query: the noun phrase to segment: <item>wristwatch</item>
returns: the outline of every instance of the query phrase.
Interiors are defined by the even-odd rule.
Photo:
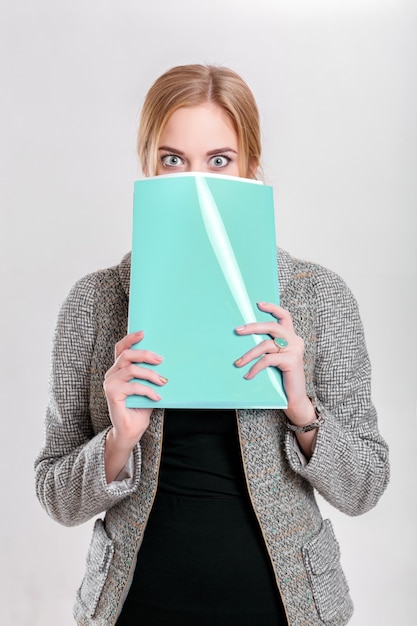
[[[309,398],[314,408],[315,413],[316,417],[315,421],[312,422],[304,426],[297,426],[293,424],[287,419],[286,425],[289,430],[296,433],[306,433],[316,429],[320,428],[324,422],[324,417],[318,408],[313,398]]]

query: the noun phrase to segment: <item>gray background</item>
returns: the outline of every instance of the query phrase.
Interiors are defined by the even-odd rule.
[[[59,305],[77,278],[98,268],[115,264],[130,247],[132,183],[139,173],[134,150],[137,116],[145,93],[155,78],[171,65],[193,62],[213,62],[233,67],[248,81],[258,101],[262,117],[265,173],[275,190],[279,244],[292,253],[332,268],[343,276],[358,297],[373,365],[374,399],[380,414],[380,429],[391,446],[392,481],[379,506],[364,517],[348,518],[322,503],[323,514],[332,518],[342,549],[342,558],[356,606],[353,626],[410,626],[415,623],[416,565],[416,501],[415,497],[416,401],[416,134],[416,3],[399,0],[284,0],[230,0],[155,2],[92,0],[19,2],[2,0],[0,25],[1,103],[0,129],[1,267],[1,487],[2,501],[0,558],[1,622],[15,626],[70,626],[73,595],[81,579],[92,523],[70,530],[50,521],[34,498],[33,461],[42,443],[51,338]]]

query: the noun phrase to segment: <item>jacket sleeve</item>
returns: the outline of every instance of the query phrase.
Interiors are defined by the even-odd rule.
[[[95,309],[98,275],[93,274],[82,279],[74,286],[60,310],[53,343],[49,399],[49,404],[47,408],[44,445],[35,462],[35,478],[37,495],[43,507],[52,518],[67,526],[77,525],[110,508],[137,488],[140,475],[140,446],[135,447],[133,458],[133,476],[131,481],[106,483],[104,463],[104,451],[106,435],[109,429],[105,424],[102,432],[94,432],[89,410],[91,361],[96,335]]]
[[[317,403],[325,418],[324,424],[318,429],[316,445],[312,457],[304,466],[294,448],[294,435],[288,431],[286,438],[286,452],[292,469],[307,479],[329,503],[349,515],[359,515],[374,507],[385,489],[389,479],[388,447],[378,432],[376,411],[371,401],[371,369],[364,338],[363,329],[356,302],[349,289],[338,276],[323,268],[319,268],[316,279],[317,331],[317,351],[314,372],[314,387]]]

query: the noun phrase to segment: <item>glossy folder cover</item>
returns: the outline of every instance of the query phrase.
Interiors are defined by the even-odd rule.
[[[213,174],[188,173],[153,177],[137,181],[134,188],[133,238],[129,314],[129,332],[144,330],[145,338],[134,347],[153,350],[165,358],[156,369],[170,381],[157,389],[163,400],[156,402],[134,394],[126,399],[127,407],[202,408],[285,408],[287,404],[280,372],[275,368],[268,368],[249,381],[242,377],[250,367],[236,368],[233,362],[265,337],[253,335],[244,337],[236,335],[234,328],[251,321],[271,320],[271,316],[259,311],[255,302],[264,301],[279,303],[274,211],[272,188],[256,181]]]

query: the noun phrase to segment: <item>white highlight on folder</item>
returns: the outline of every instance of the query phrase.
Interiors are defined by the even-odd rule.
[[[201,213],[209,240],[211,244],[226,281],[245,323],[251,323],[257,319],[247,291],[244,281],[225,227],[216,203],[205,179],[201,176],[196,176],[195,178]],[[267,374],[273,386],[281,398],[285,401],[285,397],[282,392],[280,384],[270,367],[267,367]],[[255,343],[259,344],[263,339],[258,335],[252,335]]]

